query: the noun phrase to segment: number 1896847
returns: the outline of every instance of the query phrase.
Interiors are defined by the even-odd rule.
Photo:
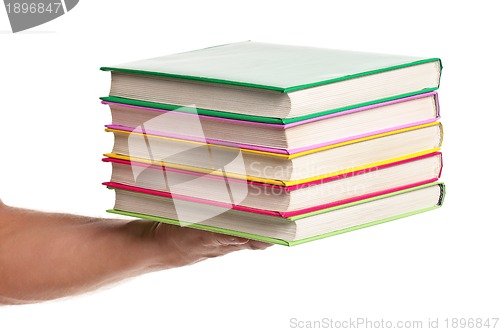
[[[39,14],[48,13],[52,14],[53,13],[58,13],[63,10],[61,2],[57,3],[58,2],[50,3],[41,3],[43,2],[38,3],[34,2],[28,3],[25,2],[21,3],[7,3],[6,8],[8,13],[20,14],[21,13],[26,14],[30,13],[33,14],[37,13]]]

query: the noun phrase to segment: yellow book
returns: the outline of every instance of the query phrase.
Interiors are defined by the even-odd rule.
[[[198,142],[143,133],[111,129],[105,129],[116,137],[113,150],[107,157],[187,170],[202,173],[207,173],[258,182],[288,186],[300,184],[380,166],[438,151],[442,142],[442,126],[438,121],[407,128],[395,130],[293,154],[284,154]]]

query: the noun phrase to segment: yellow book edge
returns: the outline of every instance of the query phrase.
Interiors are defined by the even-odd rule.
[[[278,180],[232,173],[209,169],[183,165],[166,162],[127,156],[115,153],[110,153],[104,154],[105,157],[135,162],[189,171],[206,174],[211,174],[224,177],[229,177],[249,181],[284,186],[300,185],[309,182],[316,181],[335,176],[342,175],[367,169],[379,167],[388,164],[393,163],[439,151],[440,147],[426,150],[396,158],[389,159],[379,162],[372,163],[335,172],[324,174],[317,176],[303,179],[286,181],[287,180]]]
[[[226,146],[216,144],[192,141],[181,139],[149,134],[106,128],[105,131],[108,132],[127,135],[137,135],[177,142],[199,146],[212,146],[224,149],[237,150],[242,152],[276,157],[286,159],[293,159],[302,156],[318,152],[343,146],[365,141],[397,134],[419,129],[439,125],[441,132],[441,141],[439,145],[441,145],[442,139],[442,126],[440,122],[436,121],[431,123],[423,124],[406,128],[395,130],[369,136],[339,143],[313,149],[289,155],[257,150]],[[439,149],[428,150],[433,152]],[[307,180],[300,183],[308,182]]]

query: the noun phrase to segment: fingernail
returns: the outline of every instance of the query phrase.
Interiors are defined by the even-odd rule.
[[[248,242],[249,240],[244,238],[234,237],[230,239],[230,242],[233,244],[244,244]]]

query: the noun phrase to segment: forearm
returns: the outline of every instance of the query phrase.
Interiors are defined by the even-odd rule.
[[[5,206],[0,202],[0,304],[6,304],[38,302],[87,292],[108,284],[154,270],[177,267],[187,265],[242,249],[265,249],[269,244],[232,236],[143,220],[129,221],[92,218],[65,214],[48,213],[19,209]]]
[[[150,271],[159,267],[160,263],[157,259],[157,244],[152,240],[155,223],[143,221],[139,222],[127,222],[120,220],[106,220],[63,214],[47,213],[18,209],[2,206],[0,213],[0,302],[17,303],[25,303],[42,301],[86,292],[117,281]]]

